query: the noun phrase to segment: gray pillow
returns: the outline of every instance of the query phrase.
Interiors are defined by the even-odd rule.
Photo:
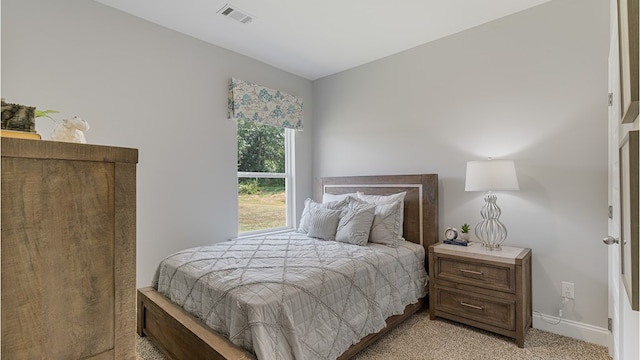
[[[371,229],[369,241],[373,243],[377,243],[395,246],[402,235],[399,229],[402,229],[402,210],[401,208],[402,204],[399,200],[393,203],[381,204],[375,205],[375,215]]]
[[[307,198],[304,203],[305,205],[303,210],[301,216],[298,229],[298,232],[305,233],[305,234],[309,232],[309,227],[308,223],[310,218],[310,214],[311,210],[315,209],[320,207],[329,209],[340,210],[348,204],[346,199],[339,201],[330,202],[324,203],[318,203],[309,198]]]
[[[369,195],[359,192],[358,191],[357,195],[359,199],[375,205],[392,204],[398,201],[401,203],[398,209],[399,213],[399,221],[396,225],[396,228],[392,231],[398,234],[398,237],[402,238],[403,232],[404,203],[406,192],[402,192],[394,194],[388,195]],[[376,218],[378,215],[379,210],[376,210]]]
[[[335,195],[337,194],[324,193],[323,195],[322,202],[325,203],[343,200],[349,197],[357,198],[357,193],[353,193],[341,194]]]
[[[329,209],[321,207],[316,207],[310,210],[308,222],[308,237],[318,238],[326,240],[335,240],[338,225],[340,218],[341,211]]]
[[[363,246],[367,244],[369,237],[372,224],[374,219],[376,206],[353,198],[350,198],[346,207],[341,210],[341,217],[337,228],[336,241],[348,243]]]

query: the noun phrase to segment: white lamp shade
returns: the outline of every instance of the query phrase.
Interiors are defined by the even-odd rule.
[[[515,170],[514,162],[511,160],[488,160],[484,161],[467,161],[465,191],[487,191],[510,190],[519,190],[519,186]]]

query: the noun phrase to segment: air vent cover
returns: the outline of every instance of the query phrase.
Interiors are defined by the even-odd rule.
[[[249,15],[245,12],[230,4],[226,4],[225,6],[220,9],[217,13],[222,15],[228,18],[239,22],[244,24],[248,24],[253,20],[253,16]]]

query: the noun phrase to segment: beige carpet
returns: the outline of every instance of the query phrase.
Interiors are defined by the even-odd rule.
[[[458,360],[503,359],[524,360],[528,359],[579,360],[610,360],[607,348],[536,329],[530,329],[525,339],[525,345],[523,349],[517,347],[512,339],[441,319],[429,321],[427,309],[418,312],[364,351],[353,357],[358,360],[383,360],[396,359],[419,360]],[[162,360],[166,358],[145,338],[137,338],[138,360]]]

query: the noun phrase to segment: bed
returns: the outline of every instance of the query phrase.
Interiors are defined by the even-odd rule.
[[[214,330],[199,319],[206,319],[211,313],[211,306],[198,309],[194,308],[193,299],[202,298],[200,293],[209,291],[190,286],[182,290],[166,288],[167,281],[159,277],[154,287],[138,289],[138,311],[137,331],[140,336],[146,336],[170,359],[254,359],[255,355],[230,341],[222,333],[229,333],[228,329],[222,328]],[[400,248],[410,248],[419,245],[426,252],[429,245],[437,242],[438,206],[438,179],[436,174],[419,175],[393,175],[320,178],[316,185],[315,198],[319,203],[325,194],[343,194],[359,192],[372,195],[388,195],[405,192],[402,230],[408,245],[393,247],[379,246],[383,251],[401,253]],[[350,346],[340,345],[346,351],[331,355],[321,354],[316,358],[331,358],[348,359],[422,307],[425,298],[411,299],[404,309],[389,305],[397,300],[368,301],[386,311],[368,310],[368,314],[372,319],[366,328],[353,330],[347,326],[338,327],[344,319],[356,316],[346,311],[337,321],[336,329],[348,329],[343,331],[357,333],[359,341]],[[225,246],[230,247],[223,252],[233,253],[235,263],[243,256],[232,251],[253,245],[245,243],[226,242],[221,246],[196,250],[189,249],[170,257],[189,259],[189,264],[198,263],[194,257],[210,257],[208,253],[218,251]],[[299,259],[288,260],[293,266],[304,268],[305,261],[310,269],[315,268],[314,262],[323,262],[322,258],[300,256]],[[370,250],[350,245],[353,252],[342,260],[344,266],[352,266],[350,260],[364,255]],[[300,246],[315,246],[312,240],[295,237],[300,235],[290,234],[286,244]],[[255,305],[260,306],[263,299],[258,296],[249,296],[245,293],[238,299],[231,300],[242,313],[244,301],[251,298],[258,299]],[[290,328],[306,322],[312,323],[314,319],[304,320],[289,318]],[[311,343],[311,352],[292,352],[294,357],[317,357],[307,355],[315,351]],[[255,241],[282,245],[269,237],[262,237]],[[265,319],[266,326],[260,331],[267,333],[277,333]],[[385,265],[375,263],[378,273],[387,273]],[[251,346],[251,338],[240,341],[234,336],[234,342]],[[335,247],[346,247],[336,242],[324,242]],[[373,320],[377,316],[383,316],[382,325]],[[168,270],[169,277],[181,276],[172,270]],[[297,287],[294,281],[286,284],[288,289]],[[282,292],[288,297],[299,296],[294,293]],[[245,322],[234,325],[241,328],[248,327]],[[270,347],[265,347],[262,354],[270,354]],[[297,343],[289,344],[288,337],[283,342],[295,348]],[[324,311],[332,311],[332,305],[324,307]],[[199,317],[190,315],[182,306]],[[363,289],[364,285],[356,285],[355,289]],[[168,298],[171,297],[183,306],[178,305]],[[386,256],[377,254],[376,259]],[[178,268],[188,266],[177,264]],[[211,276],[202,274],[195,277]],[[311,328],[306,324],[305,331]],[[273,358],[264,355],[260,358]],[[188,296],[183,296],[185,292],[189,292]],[[174,297],[175,293],[183,297]],[[426,255],[424,265],[426,270]]]

